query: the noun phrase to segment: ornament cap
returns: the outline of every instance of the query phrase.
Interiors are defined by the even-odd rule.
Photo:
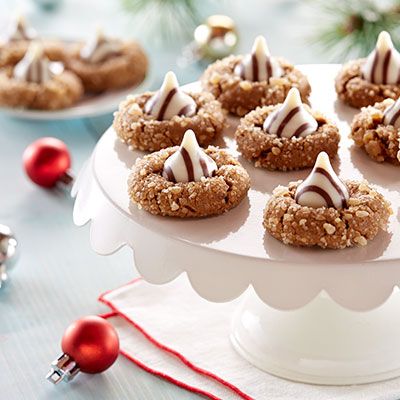
[[[8,269],[15,264],[17,247],[18,243],[14,235],[9,227],[5,225],[0,224],[0,290],[8,279]]]
[[[73,182],[74,178],[70,170],[68,170],[62,174],[59,179],[59,182],[61,182],[65,185],[68,186]]]
[[[78,366],[74,360],[68,355],[63,352],[57,359],[53,361],[51,365],[51,369],[46,376],[47,380],[54,384],[58,384],[62,381],[69,382],[78,374],[80,370]]]

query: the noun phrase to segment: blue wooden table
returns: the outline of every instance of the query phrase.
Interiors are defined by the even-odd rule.
[[[106,115],[95,119],[52,122],[37,122],[12,119],[0,114],[0,223],[7,224],[15,231],[20,243],[20,256],[18,264],[11,272],[11,281],[0,293],[0,399],[158,399],[188,399],[197,397],[152,376],[120,357],[114,366],[104,374],[93,376],[81,374],[73,382],[55,387],[44,379],[51,361],[59,354],[61,336],[67,325],[83,315],[100,313],[106,310],[95,301],[101,292],[118,286],[137,276],[129,249],[124,249],[109,257],[98,256],[90,248],[88,227],[78,228],[73,225],[72,218],[73,201],[68,194],[58,191],[46,191],[34,186],[24,175],[21,162],[22,152],[29,143],[42,136],[55,136],[64,141],[71,151],[75,173],[90,155],[98,138],[111,123],[112,115]],[[142,33],[143,25],[123,13],[117,0],[64,0],[61,6],[52,13],[44,13],[32,6],[32,2],[22,2],[30,21],[44,34],[55,34],[67,37],[85,37],[99,21],[109,33],[139,37],[152,57],[153,90],[159,85],[165,72],[174,69],[182,83],[193,81],[200,75],[202,68],[196,64],[179,70],[175,65],[180,49],[172,46],[161,48],[150,32]],[[233,16],[241,33],[240,52],[247,52],[256,34],[265,34],[272,52],[286,57],[297,63],[322,62],[304,42],[307,24],[301,23],[305,8],[296,1],[275,1],[247,0],[245,7],[241,1],[219,2],[210,7],[210,12],[221,12]],[[6,0],[0,0],[0,21],[5,19],[17,2]]]

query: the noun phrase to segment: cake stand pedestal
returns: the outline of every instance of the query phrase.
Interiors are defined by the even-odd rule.
[[[262,225],[263,208],[274,187],[307,176],[308,170],[287,173],[273,172],[257,169],[239,157],[251,176],[252,184],[248,197],[235,209],[219,217],[185,220],[157,217],[140,210],[130,202],[127,193],[127,179],[132,165],[143,153],[130,150],[120,142],[111,127],[101,138],[91,158],[80,173],[73,190],[75,196],[74,221],[79,226],[91,221],[91,245],[99,254],[111,254],[126,244],[133,249],[135,265],[145,280],[157,284],[167,283],[185,271],[194,290],[207,300],[217,302],[230,301],[244,293],[242,302],[232,319],[231,340],[236,350],[251,363],[268,372],[288,379],[311,383],[344,385],[372,382],[400,376],[400,295],[397,286],[400,281],[400,227],[397,206],[400,202],[398,170],[395,166],[375,164],[359,150],[353,148],[348,137],[348,123],[356,111],[337,103],[332,83],[339,67],[335,65],[313,65],[300,67],[308,76],[313,88],[311,103],[338,123],[343,135],[338,159],[334,165],[343,178],[368,179],[392,204],[394,211],[387,233],[382,232],[365,247],[334,251],[289,247],[277,241],[264,232]],[[237,120],[231,119],[231,127],[221,136],[219,145],[227,147],[232,153],[237,154],[233,134]]]
[[[266,305],[252,292],[247,293],[242,304],[235,313],[232,324],[231,340],[236,350],[250,362],[262,370],[287,379],[308,383],[341,385],[366,383],[389,379],[400,376],[400,345],[398,340],[400,332],[400,295],[397,289],[386,303],[374,310],[367,312],[350,311],[338,305],[324,293],[320,294],[309,304],[296,311],[279,311]]]

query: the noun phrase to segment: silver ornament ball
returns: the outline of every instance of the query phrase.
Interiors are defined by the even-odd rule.
[[[0,224],[0,289],[8,277],[7,273],[10,268],[15,265],[16,260],[17,256],[17,247],[18,243],[16,238],[11,230],[8,226]]]

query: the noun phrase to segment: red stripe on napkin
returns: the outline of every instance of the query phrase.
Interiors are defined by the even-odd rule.
[[[110,290],[105,292],[99,296],[98,300],[110,308],[111,312],[101,315],[102,317],[107,318],[118,316],[122,318],[126,321],[142,334],[144,337],[161,350],[170,354],[178,358],[185,365],[195,372],[207,377],[224,386],[240,397],[245,400],[252,400],[254,399],[242,391],[234,385],[211,372],[197,366],[192,362],[187,359],[184,355],[158,341],[154,338],[142,327],[117,308],[113,303],[104,297],[116,290],[136,284],[142,281],[142,278],[138,278],[116,289]],[[147,366],[120,348],[120,353],[129,360],[148,372],[154,375],[162,378],[178,386],[187,390],[207,397],[213,400],[221,400],[212,394],[201,389],[191,386],[168,375],[160,371],[155,370]]]

